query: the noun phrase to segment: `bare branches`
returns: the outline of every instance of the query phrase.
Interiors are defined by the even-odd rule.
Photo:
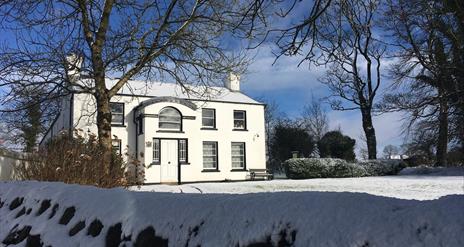
[[[42,100],[53,100],[73,93],[89,93],[95,97],[97,104],[97,122],[100,138],[110,152],[111,134],[109,104],[110,99],[132,79],[144,79],[148,81],[174,81],[186,89],[188,84],[200,84],[207,88],[212,85],[222,84],[225,77],[229,72],[244,72],[248,61],[244,53],[234,51],[227,46],[234,41],[232,38],[246,32],[246,26],[252,23],[243,22],[242,10],[246,9],[245,2],[233,0],[215,0],[117,1],[111,0],[97,1],[75,0],[60,1],[6,0],[0,4],[0,24],[16,41],[7,42],[0,49],[0,89],[6,92],[2,99],[3,103],[14,102],[16,95],[8,88],[35,87],[39,86],[45,91]],[[79,80],[69,74],[77,68],[69,68],[67,57],[72,54],[83,59],[79,67],[80,76]],[[115,79],[116,83],[108,88],[106,84],[107,77]],[[0,111],[23,110],[2,107]]]
[[[306,128],[310,135],[314,137],[317,142],[322,138],[324,134],[328,132],[329,127],[329,123],[328,119],[327,114],[323,108],[321,102],[312,96],[311,101],[306,105],[304,107],[302,114],[302,119],[304,127]]]

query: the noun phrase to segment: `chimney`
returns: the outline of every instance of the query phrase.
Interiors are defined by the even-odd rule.
[[[231,91],[240,91],[240,76],[231,72],[230,74],[229,72],[229,76],[225,86]]]
[[[67,74],[70,80],[74,82],[74,81],[79,79],[81,70],[81,68],[83,61],[83,57],[78,55],[74,53],[72,53],[66,57],[67,67]]]

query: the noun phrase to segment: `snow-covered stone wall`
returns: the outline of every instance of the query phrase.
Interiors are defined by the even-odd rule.
[[[66,185],[61,183],[19,182],[0,183],[0,246],[178,246],[372,246],[464,246],[464,195],[452,195],[429,201],[402,200],[359,193],[311,192],[290,192],[243,194],[199,194],[136,192],[119,189],[100,189],[88,186]]]

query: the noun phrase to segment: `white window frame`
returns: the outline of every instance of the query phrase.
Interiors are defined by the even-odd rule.
[[[202,127],[205,128],[212,129],[216,129],[216,110],[212,108],[203,108],[202,111]],[[213,125],[211,126],[205,125],[203,119],[212,119],[213,121]],[[213,117],[209,117],[205,116],[204,112],[206,111],[212,111],[213,113]]]
[[[179,139],[178,142],[178,152],[179,158],[178,158],[180,163],[188,163],[188,143],[187,139]]]
[[[110,102],[111,120],[111,125],[122,126],[124,125],[125,117],[125,107],[124,103],[118,102]],[[113,109],[111,105],[117,105],[122,106],[122,112],[116,112],[112,111]],[[122,116],[122,118],[120,122],[119,121],[115,121],[113,120],[115,116]]]
[[[232,170],[245,170],[246,168],[246,146],[245,142],[232,142],[231,145],[231,162]],[[243,150],[243,154],[234,155],[234,146],[241,146],[241,149],[238,150],[241,151]],[[243,157],[243,161],[239,161],[239,166],[233,165],[237,163],[235,161],[234,163],[234,158],[238,158],[236,157],[240,158]]]
[[[234,110],[233,113],[233,125],[235,130],[246,130],[247,128],[247,124],[246,117],[247,119],[246,112],[247,111],[241,110]],[[235,117],[235,113],[237,113],[238,112],[242,112],[243,114],[243,118],[239,118],[241,119]],[[243,121],[243,126],[241,127],[236,127],[236,121]]]
[[[182,131],[182,115],[179,110],[175,109],[177,108],[172,107],[168,106],[170,107],[165,107],[162,109],[160,111],[158,115],[158,122],[159,120],[158,126],[160,130],[175,131]],[[179,114],[179,121],[162,121],[162,112],[169,109],[171,109],[173,110]],[[161,127],[163,123],[172,124],[177,124],[180,126],[177,128],[171,128]]]
[[[161,139],[157,138],[153,138],[153,155],[152,159],[153,163],[158,164],[160,163],[161,159]]]
[[[210,141],[204,141],[203,144],[202,148],[203,154],[203,169],[207,171],[209,170],[212,171],[217,171],[219,162],[218,161],[218,142]],[[214,144],[215,152],[213,155],[205,155],[205,145],[209,145],[207,144]],[[205,157],[214,157],[214,166],[212,167],[205,167]]]

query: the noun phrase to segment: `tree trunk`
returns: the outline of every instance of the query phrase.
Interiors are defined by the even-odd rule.
[[[373,126],[371,112],[370,108],[366,108],[368,109],[361,109],[362,116],[362,120],[363,128],[365,133],[367,146],[368,155],[368,159],[376,159],[377,157],[376,141],[376,137],[375,130]]]
[[[440,93],[440,103],[439,101],[440,106],[439,117],[438,116],[439,122],[439,129],[437,145],[436,158],[436,166],[446,166],[447,149],[448,141],[448,100],[443,93]]]
[[[94,80],[96,84],[97,91],[95,96],[97,105],[97,123],[99,142],[102,151],[101,164],[104,168],[106,174],[110,174],[112,169],[111,165],[112,153],[111,123],[110,99],[106,88],[104,83],[104,78]]]

